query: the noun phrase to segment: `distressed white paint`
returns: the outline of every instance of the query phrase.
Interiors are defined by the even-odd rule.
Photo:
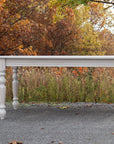
[[[37,66],[44,67],[42,66],[47,67],[114,67],[114,56],[8,56],[4,57],[6,58],[6,65],[9,66]]]
[[[13,103],[12,104],[14,109],[17,110],[19,104],[18,99],[18,95],[17,97],[18,93],[18,84],[17,71],[18,67],[13,67],[13,80],[12,84],[13,92]]]
[[[6,86],[5,88],[5,67],[8,66],[12,66],[13,68],[13,105],[14,109],[17,109],[19,102],[18,104],[18,99],[17,95],[18,91],[17,71],[17,67],[22,66],[29,66],[52,67],[114,67],[114,56],[0,56],[0,118],[3,119],[4,119],[5,115],[6,115],[5,106]]]
[[[5,59],[0,59],[0,119],[4,119],[5,115],[6,115],[5,104],[6,90],[5,81],[6,83],[5,76]]]

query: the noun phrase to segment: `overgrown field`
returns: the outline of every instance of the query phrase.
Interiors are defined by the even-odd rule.
[[[18,71],[18,75],[19,89],[18,93],[19,101],[22,102],[74,102],[91,102],[110,103],[114,103],[114,68],[34,68],[32,67],[28,68],[24,68],[20,67]],[[7,101],[11,101],[12,99],[12,69],[8,68],[6,73],[7,73],[6,77],[7,81],[6,80],[7,92],[7,98],[6,96]]]

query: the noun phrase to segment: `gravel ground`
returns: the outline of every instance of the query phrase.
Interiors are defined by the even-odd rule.
[[[9,141],[17,140],[23,142],[23,144],[78,144],[114,144],[114,104],[103,104],[83,103],[64,103],[60,104],[21,104],[16,112],[9,104],[5,105],[7,106],[7,116],[4,120],[0,120],[0,144],[8,144]]]

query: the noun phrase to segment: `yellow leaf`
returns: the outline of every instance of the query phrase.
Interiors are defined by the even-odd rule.
[[[68,109],[70,107],[66,106],[62,106],[64,107],[58,107],[61,109]]]

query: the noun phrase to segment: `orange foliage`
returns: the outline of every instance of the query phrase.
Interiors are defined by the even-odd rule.
[[[0,3],[0,9],[1,7],[0,14],[0,55],[66,55],[87,54],[90,49],[92,55],[93,53],[92,48],[92,44],[93,44],[95,48],[94,50],[100,51],[100,48],[95,45],[95,44],[99,42],[100,44],[100,41],[97,42],[98,37],[94,39],[94,36],[90,43],[89,41],[89,37],[87,38],[85,37],[86,40],[84,42],[84,36],[81,30],[80,26],[76,26],[76,20],[77,20],[75,15],[73,9],[67,7],[63,13],[66,16],[59,20],[55,23],[53,22],[53,18],[57,11],[57,7],[50,8],[48,4],[48,0],[33,0],[35,1],[27,0],[23,1],[23,0],[13,0],[4,1],[6,0],[1,0]],[[99,24],[102,28],[103,27],[106,17],[104,16],[103,9],[103,5],[95,3],[90,3],[91,21],[93,25]],[[108,39],[108,36],[112,37],[111,36],[111,34],[107,33],[107,36],[106,41],[108,40],[107,47],[110,42]],[[102,32],[99,36],[99,38],[103,39],[104,38],[104,34]],[[108,50],[102,43],[101,47],[104,49]],[[93,31],[91,29],[91,33],[93,36]],[[80,68],[79,72],[82,73],[82,71]],[[111,46],[113,45],[113,41],[111,38],[112,44]],[[87,41],[87,47],[85,48],[86,43]],[[86,49],[84,52],[84,48]],[[100,21],[98,20],[101,19]]]
[[[0,13],[2,9],[3,11],[3,3],[6,1],[4,0],[0,0]]]

